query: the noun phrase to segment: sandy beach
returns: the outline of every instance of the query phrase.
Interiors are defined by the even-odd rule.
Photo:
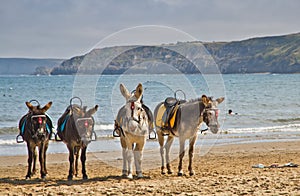
[[[68,170],[68,154],[49,154],[47,158],[47,163],[48,175],[46,180],[41,180],[37,173],[31,180],[25,180],[27,165],[27,156],[0,157],[0,195],[300,195],[300,167],[264,168],[251,168],[258,163],[268,166],[275,164],[283,165],[287,163],[292,162],[296,164],[300,164],[300,141],[294,141],[292,142],[261,143],[240,144],[217,146],[211,148],[209,152],[203,156],[195,155],[194,166],[196,174],[192,176],[185,175],[181,177],[177,177],[177,169],[178,159],[174,160],[172,166],[175,173],[168,175],[160,175],[160,167],[144,171],[144,178],[130,180],[120,177],[121,169],[101,161],[93,158],[94,156],[89,153],[87,163],[87,171],[89,176],[89,180],[82,180],[80,175],[72,181],[66,181]],[[185,156],[184,168],[187,175],[187,156]],[[121,164],[120,156],[115,158],[115,164]],[[160,159],[156,158],[153,162],[160,164]],[[148,164],[149,160],[145,159],[144,164]]]

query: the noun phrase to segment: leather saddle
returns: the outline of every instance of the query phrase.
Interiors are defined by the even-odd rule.
[[[175,124],[175,119],[178,108],[178,107],[180,104],[186,102],[183,100],[176,100],[178,99],[171,97],[165,98],[164,105],[166,109],[162,117],[162,121],[163,121],[166,129],[173,129],[173,128]]]

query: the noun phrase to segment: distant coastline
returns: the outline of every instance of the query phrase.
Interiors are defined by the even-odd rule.
[[[286,35],[252,38],[247,40],[227,42],[179,42],[175,44],[167,44],[156,46],[118,46],[107,48],[94,49],[88,53],[80,56],[76,56],[69,59],[37,59],[15,58],[0,58],[0,75],[13,74],[27,74],[50,75],[73,75],[77,74],[79,69],[81,74],[107,74],[112,75],[125,73],[129,68],[134,73],[153,73],[174,74],[169,68],[163,65],[167,64],[173,66],[178,72],[188,74],[195,74],[200,73],[196,66],[188,59],[176,52],[178,49],[194,53],[198,51],[193,48],[198,47],[204,47],[211,56],[217,65],[220,73],[225,74],[258,73],[274,73],[287,74],[300,73],[300,33]],[[100,64],[103,62],[102,56],[108,56],[123,49],[125,52],[115,58],[105,66]],[[84,68],[80,67],[81,63],[87,58],[92,58],[94,62]],[[215,72],[208,69],[207,74]],[[137,63],[143,66],[134,67]]]

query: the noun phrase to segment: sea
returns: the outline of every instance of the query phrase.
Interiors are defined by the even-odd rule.
[[[153,111],[156,105],[163,101],[168,97],[175,97],[179,99],[194,99],[205,94],[214,98],[225,97],[224,102],[219,105],[220,113],[219,117],[220,131],[216,134],[212,134],[209,130],[201,134],[199,129],[197,146],[211,147],[215,145],[222,145],[244,143],[292,141],[300,141],[300,74],[275,74],[266,73],[262,74],[210,74],[206,75],[196,74],[187,75],[183,74],[135,74],[113,75],[59,75],[55,76],[19,75],[0,75],[0,156],[27,155],[26,143],[16,143],[16,137],[19,133],[18,124],[21,117],[27,113],[28,109],[25,104],[26,101],[38,102],[42,106],[52,100],[52,107],[46,112],[52,119],[55,129],[59,117],[71,103],[81,104],[90,108],[98,104],[99,108],[94,117],[96,122],[95,129],[97,136],[97,140],[88,145],[88,152],[98,152],[121,151],[119,138],[113,136],[113,123],[119,108],[126,102],[119,89],[120,82],[126,85],[129,91],[134,91],[138,83],[142,83],[144,89],[143,96],[143,102]],[[48,153],[68,153],[66,145],[62,142],[50,141]],[[159,146],[156,139],[148,139],[144,151],[153,151],[159,153]],[[200,152],[201,156],[208,152],[210,148],[205,152]],[[228,114],[229,109],[233,111],[233,115]],[[206,125],[202,125],[200,129],[205,129]],[[174,146],[179,145],[176,140]]]

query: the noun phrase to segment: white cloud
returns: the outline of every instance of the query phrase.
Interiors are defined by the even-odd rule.
[[[188,33],[202,41],[237,40],[258,36],[269,35],[275,35],[295,32],[300,31],[299,23],[300,13],[298,9],[300,6],[300,1],[294,0],[288,0],[284,1],[278,0],[198,0],[189,0],[185,1],[181,0],[149,0],[145,1],[133,0],[124,1],[116,0],[101,1],[95,0],[84,1],[78,0],[53,0],[49,1],[35,0],[20,1],[16,0],[2,0],[0,10],[0,57],[10,57],[14,56],[27,57],[69,57],[83,53],[89,50],[92,46],[111,34],[123,29],[141,25],[163,25],[177,28]]]

